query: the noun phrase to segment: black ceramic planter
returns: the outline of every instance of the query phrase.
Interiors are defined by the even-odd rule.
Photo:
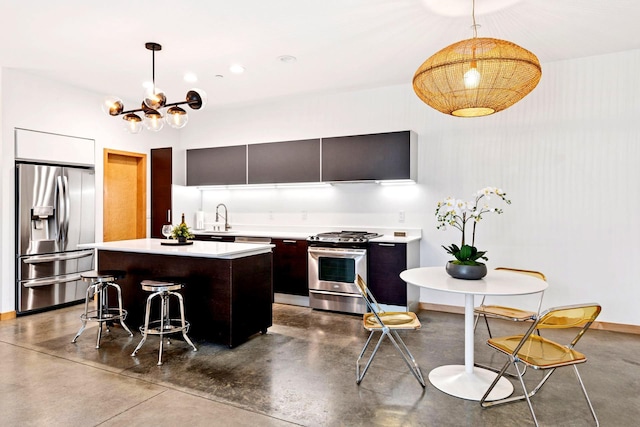
[[[451,276],[455,278],[469,280],[477,280],[483,278],[487,273],[487,268],[485,264],[481,264],[476,266],[470,265],[465,265],[455,264],[450,261],[446,265],[446,272]]]

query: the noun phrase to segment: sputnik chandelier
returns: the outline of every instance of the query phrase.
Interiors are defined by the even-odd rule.
[[[197,88],[189,90],[184,101],[172,103],[167,103],[165,93],[155,85],[155,52],[163,49],[160,44],[153,42],[146,42],[145,47],[152,52],[152,86],[148,88],[140,108],[124,111],[124,105],[121,99],[111,96],[104,99],[103,110],[111,116],[118,116],[123,115],[127,131],[134,134],[139,133],[143,128],[143,124],[148,130],[156,132],[162,129],[165,121],[172,128],[180,129],[186,125],[188,120],[187,112],[179,106],[186,104],[192,109],[198,110],[204,107],[207,101],[206,94]],[[143,113],[143,119],[138,113]]]
[[[537,57],[529,51],[511,42],[492,38],[478,38],[475,17],[475,0],[472,0],[473,38],[461,41],[444,48],[426,60],[417,70],[413,79],[413,89],[421,100],[438,111],[458,117],[475,117],[489,115],[507,108],[519,101],[535,88],[541,77],[541,67]]]

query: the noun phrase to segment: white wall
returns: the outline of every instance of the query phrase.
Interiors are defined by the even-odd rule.
[[[95,139],[96,203],[96,241],[102,241],[102,218],[103,148],[109,148],[126,151],[149,153],[150,148],[170,146],[177,140],[177,131],[168,129],[156,134],[152,133],[130,135],[122,130],[121,119],[108,117],[101,110],[100,105],[104,95],[85,91],[20,71],[3,68],[1,72],[1,100],[0,105],[2,116],[0,155],[1,178],[0,191],[1,208],[0,213],[0,284],[0,313],[15,311],[15,222],[14,131],[15,127],[86,138]]]
[[[446,116],[421,103],[409,84],[341,94],[312,95],[257,105],[205,111],[183,131],[174,159],[184,155],[184,149],[412,129],[419,133],[419,184],[412,187],[381,187],[370,185],[340,186],[327,189],[287,190],[237,190],[203,193],[202,207],[210,212],[219,201],[227,203],[233,221],[274,225],[280,224],[397,226],[399,210],[406,211],[405,228],[422,228],[421,259],[422,266],[443,266],[448,258],[440,246],[460,241],[457,231],[437,231],[434,216],[436,201],[450,195],[469,200],[475,191],[488,185],[502,187],[513,202],[501,216],[487,217],[479,224],[476,246],[488,251],[489,267],[508,266],[540,270],[546,274],[551,285],[545,296],[544,307],[595,300],[604,306],[599,320],[640,326],[640,316],[636,308],[640,290],[635,281],[640,274],[639,249],[635,242],[640,226],[633,216],[640,207],[640,169],[636,166],[640,158],[639,86],[640,50],[543,65],[543,79],[531,95],[509,109],[485,118],[462,119]],[[463,306],[460,296],[422,290],[421,301]],[[184,162],[175,168],[177,179],[184,180]],[[308,211],[307,221],[302,219],[302,210]]]
[[[98,107],[103,94],[91,93],[11,69],[1,69],[1,107],[0,259],[1,275],[0,313],[15,310],[14,247],[14,191],[13,128],[18,127],[94,139],[96,143],[97,211],[96,239],[102,237],[102,151],[103,147],[147,153],[150,148],[174,145],[174,184],[184,184],[184,148],[191,148],[413,129],[419,133],[419,185],[393,191],[370,185],[342,186],[326,190],[270,190],[266,193],[232,191],[227,195],[203,196],[207,208],[221,201],[227,202],[232,218],[281,224],[302,221],[301,210],[308,210],[307,224],[397,226],[397,210],[406,211],[406,228],[422,228],[421,265],[444,265],[448,257],[439,246],[459,241],[455,231],[437,232],[433,215],[436,201],[450,195],[468,199],[474,191],[489,184],[503,187],[513,202],[501,217],[488,217],[480,224],[477,245],[488,252],[490,268],[502,265],[543,270],[550,282],[544,306],[591,300],[603,303],[602,321],[640,325],[635,303],[640,300],[638,248],[634,241],[640,230],[634,215],[640,207],[639,170],[635,165],[640,159],[639,85],[640,50],[627,52],[543,65],[543,78],[532,94],[508,110],[486,118],[464,119],[445,116],[420,103],[409,84],[341,94],[312,95],[259,105],[221,109],[209,108],[194,115],[188,126],[179,132],[167,129],[157,134],[129,135],[121,131],[119,119],[105,117]],[[422,301],[462,306],[463,302],[454,295],[422,291]],[[189,191],[188,202],[193,204],[193,192]]]

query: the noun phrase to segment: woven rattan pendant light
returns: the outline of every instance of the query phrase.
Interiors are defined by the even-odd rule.
[[[453,44],[441,50],[426,60],[417,70],[413,79],[414,90],[420,99],[433,108],[446,114],[462,117],[475,117],[489,115],[507,108],[519,101],[535,88],[541,77],[541,68],[537,57],[529,51],[511,42],[492,38],[477,38],[477,26],[475,22],[475,0],[472,11],[474,37]]]

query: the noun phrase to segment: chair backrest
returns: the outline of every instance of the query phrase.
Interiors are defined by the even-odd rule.
[[[506,267],[498,267],[494,269],[497,270],[510,271],[514,272],[530,275],[541,279],[545,281],[546,281],[546,278],[544,274],[538,271],[521,269],[518,269]]]
[[[374,313],[377,317],[378,313],[384,313],[384,311],[379,305],[375,298],[368,288],[366,283],[362,277],[358,274],[356,279],[356,283],[361,294],[364,300],[370,311]]]
[[[577,327],[581,327],[580,331],[572,341],[569,346],[571,348],[575,345],[601,312],[601,306],[596,303],[573,305],[551,308],[543,312],[531,327],[531,332],[535,329],[564,329]]]

